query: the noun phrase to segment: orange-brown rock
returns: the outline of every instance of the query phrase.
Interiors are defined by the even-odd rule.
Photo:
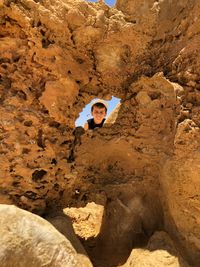
[[[198,0],[163,1],[143,0],[118,0],[112,9],[102,1],[91,3],[81,0],[21,0],[17,1],[1,0],[0,5],[0,202],[18,206],[41,215],[52,208],[72,206],[79,207],[94,202],[105,206],[104,217],[108,216],[107,207],[118,199],[127,207],[132,199],[157,199],[161,207],[150,214],[153,221],[158,217],[163,217],[162,227],[167,231],[185,260],[196,266],[200,266],[199,182],[198,178],[199,162],[199,136],[200,116],[199,107],[200,99],[199,92],[200,86],[199,57],[200,5]],[[80,128],[75,129],[75,121],[82,109],[93,99],[97,97],[109,100],[113,95],[121,99],[121,104],[115,114],[115,118],[101,129],[85,132]],[[140,212],[136,208],[135,221],[131,215],[127,222],[142,222]],[[110,242],[109,234],[105,234],[102,242]],[[114,212],[114,207],[110,213],[116,228]],[[122,258],[131,249],[123,248]],[[94,242],[94,246],[98,245],[97,238]],[[158,230],[156,225],[153,231]],[[149,206],[145,204],[144,210]]]

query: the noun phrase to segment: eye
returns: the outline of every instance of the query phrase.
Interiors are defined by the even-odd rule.
[[[93,113],[103,115],[105,113],[102,111],[96,111]]]

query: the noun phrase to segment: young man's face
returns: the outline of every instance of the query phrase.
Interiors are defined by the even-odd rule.
[[[100,108],[95,106],[94,105],[93,110],[91,113],[94,119],[94,121],[96,124],[100,124],[106,115],[106,109],[104,108]]]

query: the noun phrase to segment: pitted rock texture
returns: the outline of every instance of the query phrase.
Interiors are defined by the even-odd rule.
[[[2,199],[8,194],[13,201],[21,206],[41,214],[50,201],[61,198],[66,187],[71,188],[76,182],[76,177],[71,172],[71,166],[67,164],[70,157],[74,136],[73,137],[74,122],[84,105],[96,95],[109,98],[113,94],[123,94],[122,86],[138,64],[137,57],[144,52],[151,37],[138,33],[135,29],[133,24],[127,23],[122,13],[103,4],[91,4],[81,1],[19,1],[15,2],[9,1],[1,1],[1,19],[1,131],[1,161],[4,165],[1,176],[6,178],[6,183],[2,182]],[[128,34],[132,28],[133,34]]]
[[[183,0],[179,1],[163,0],[155,1],[149,0],[118,0],[115,7],[111,8],[102,1],[91,3],[79,0],[41,0],[21,0],[17,1],[1,0],[0,7],[0,203],[14,204],[39,214],[56,206],[82,206],[91,201],[104,205],[110,200],[121,199],[120,196],[129,195],[131,199],[135,197],[153,196],[161,201],[165,228],[176,240],[177,247],[182,250],[186,259],[196,266],[200,265],[200,236],[198,187],[199,143],[199,52],[199,17],[200,5],[198,0]],[[110,99],[112,95],[121,98],[121,104],[114,123],[108,123],[104,128],[84,134],[81,130],[75,130],[75,121],[82,109],[94,98]]]

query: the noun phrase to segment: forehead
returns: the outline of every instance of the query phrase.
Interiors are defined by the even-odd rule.
[[[100,108],[102,107],[93,106],[93,112],[94,110],[98,110],[105,111],[107,109],[104,107]]]

